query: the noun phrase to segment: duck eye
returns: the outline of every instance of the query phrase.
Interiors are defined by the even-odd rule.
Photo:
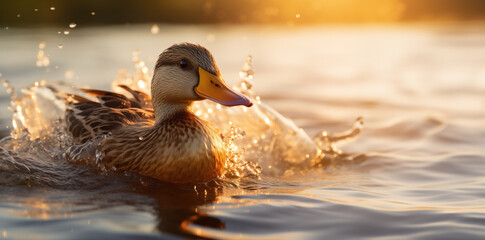
[[[183,59],[179,62],[179,66],[183,69],[186,69],[187,68],[189,64],[188,60],[184,59]]]

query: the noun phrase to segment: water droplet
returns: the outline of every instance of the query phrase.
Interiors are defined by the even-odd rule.
[[[69,35],[70,31],[68,30],[66,30],[62,33],[64,33],[64,35]]]
[[[138,82],[138,86],[143,89],[145,88],[145,82],[143,80],[139,80]]]
[[[69,26],[72,30],[74,28],[78,25],[75,23],[70,23]]]
[[[55,9],[55,7],[50,7],[50,10],[54,11]]]
[[[36,12],[39,10],[37,8],[33,10]]]
[[[137,62],[138,64],[139,60],[138,56],[140,52],[140,50],[136,49],[135,50],[134,49],[132,53],[133,57],[132,59],[136,64]],[[136,66],[137,68],[139,67],[137,66]]]
[[[94,16],[96,14],[93,10],[93,12],[91,12],[91,15]]]
[[[141,136],[137,138],[141,141],[145,138],[143,136]]]
[[[63,47],[63,44],[59,44],[58,47],[60,49],[64,48]]]
[[[151,33],[154,34],[158,34],[160,30],[158,25],[156,24],[154,24],[151,28]]]
[[[39,50],[37,55],[36,64],[37,67],[45,67],[49,66],[50,62],[49,58],[45,54],[44,50],[43,49],[45,48],[46,44],[45,42],[40,42],[38,48],[39,46]]]
[[[22,16],[19,14],[17,14],[17,18],[20,18]]]
[[[71,70],[69,69],[65,71],[64,75],[66,79],[72,79],[74,76],[74,72]]]
[[[18,129],[18,126],[16,120],[12,120],[12,125],[14,129]]]
[[[268,119],[266,116],[264,120],[267,125],[270,125],[271,122],[269,118]]]

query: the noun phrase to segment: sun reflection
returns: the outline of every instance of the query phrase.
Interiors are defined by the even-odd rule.
[[[66,218],[71,217],[72,214],[68,211],[62,211],[66,207],[62,204],[58,203],[49,203],[44,199],[32,198],[28,198],[21,202],[23,203],[18,203],[19,209],[10,209],[11,214],[14,215],[31,219],[38,219],[47,220],[53,217],[64,217]]]

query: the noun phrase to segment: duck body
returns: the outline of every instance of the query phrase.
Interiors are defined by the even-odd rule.
[[[226,159],[225,148],[221,136],[217,134],[218,130],[188,111],[181,111],[151,126],[132,125],[113,131],[110,137],[103,139],[100,144],[102,152],[104,153],[103,164],[107,167],[123,171],[135,172],[164,181],[175,182],[205,182],[220,176],[223,172]]]
[[[130,94],[125,95],[105,91],[85,89],[86,93],[95,97],[99,101],[94,101],[75,95],[70,95],[69,108],[66,114],[68,129],[74,140],[81,144],[103,134],[109,134],[100,141],[98,149],[102,152],[102,163],[105,167],[119,171],[134,172],[164,181],[177,183],[192,182],[206,182],[223,174],[226,160],[226,151],[220,131],[191,112],[192,101],[202,100],[207,98],[228,106],[239,105],[252,106],[251,101],[227,87],[221,76],[213,58],[208,50],[198,45],[184,43],[174,45],[163,52],[156,65],[152,82],[152,96],[131,89],[126,86],[120,86]]]

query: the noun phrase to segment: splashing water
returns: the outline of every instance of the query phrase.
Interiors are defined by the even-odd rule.
[[[48,57],[45,53],[44,50],[46,43],[45,42],[41,42],[40,44],[39,42],[39,49],[37,54],[36,65],[38,67],[47,67],[50,65],[50,61]]]
[[[292,175],[314,167],[320,167],[338,159],[340,152],[334,145],[338,142],[355,138],[360,134],[363,127],[362,119],[358,118],[351,129],[342,133],[338,133],[330,136],[324,131],[313,139],[307,135],[305,131],[297,126],[294,122],[286,118],[270,107],[262,103],[261,99],[252,89],[254,77],[254,71],[252,65],[252,57],[249,55],[240,73],[240,81],[234,88],[246,95],[255,99],[257,104],[249,108],[243,106],[230,108],[208,101],[196,102],[194,106],[198,115],[222,129],[237,127],[244,129],[246,137],[240,140],[239,146],[244,149],[243,155],[244,159],[255,161],[263,168],[265,173],[277,176],[284,175]],[[324,135],[328,137],[323,139]]]
[[[254,71],[252,67],[252,59],[249,55],[240,73],[240,81],[234,88],[255,100],[256,104],[252,107],[225,107],[210,101],[195,102],[193,108],[196,115],[210,122],[224,132],[223,138],[227,151],[227,158],[225,178],[231,180],[247,177],[259,178],[261,173],[276,176],[289,176],[302,173],[307,170],[330,165],[336,161],[343,161],[342,154],[335,144],[339,142],[352,140],[360,134],[363,126],[362,118],[357,119],[351,129],[341,133],[331,134],[323,131],[312,138],[302,129],[297,127],[294,123],[263,103],[253,90]],[[3,139],[0,152],[3,161],[0,161],[0,169],[28,169],[26,173],[31,172],[33,167],[37,171],[43,171],[42,168],[53,168],[57,165],[67,168],[70,164],[91,166],[105,174],[117,169],[106,169],[102,164],[103,153],[98,150],[100,141],[107,136],[100,136],[82,145],[76,145],[66,130],[64,117],[66,109],[63,92],[70,93],[93,99],[78,89],[61,83],[53,83],[43,80],[21,90],[22,95],[18,96],[7,81],[3,79],[3,84],[11,95],[12,126],[11,136]],[[135,50],[133,58],[136,71],[131,76],[127,70],[121,69],[112,84],[112,90],[119,93],[126,91],[117,86],[123,84],[142,92],[149,94],[151,76],[145,63],[138,56],[139,52]],[[32,165],[32,161],[47,163]],[[151,106],[150,102],[145,106]]]
[[[123,93],[123,89],[117,86],[122,85],[126,85],[135,90],[141,91],[150,94],[151,84],[150,86],[151,78],[148,68],[145,63],[145,62],[138,58],[139,50],[133,51],[133,56],[132,60],[133,60],[135,68],[135,72],[133,76],[130,76],[129,72],[124,69],[120,69],[114,81],[112,82],[111,87],[113,91]]]
[[[239,75],[241,80],[233,88],[256,100],[256,104],[249,108],[243,106],[233,107],[226,107],[211,101],[200,101],[194,103],[193,110],[196,115],[213,124],[225,133],[226,145],[229,150],[228,176],[257,176],[263,168],[264,174],[281,175],[291,175],[296,174],[295,170],[300,173],[311,168],[326,166],[340,160],[341,152],[335,145],[340,142],[350,141],[358,137],[363,127],[363,119],[360,117],[355,120],[353,126],[348,130],[340,133],[328,134],[325,130],[312,138],[302,129],[296,126],[294,122],[286,118],[270,107],[262,103],[261,99],[253,90],[254,71],[252,65],[252,57],[248,56]],[[135,74],[131,78],[126,70],[120,70],[117,77],[112,84],[113,91],[123,93],[122,89],[116,86],[123,84],[148,94],[150,93],[150,78],[145,63],[138,58],[138,51],[134,51]]]

